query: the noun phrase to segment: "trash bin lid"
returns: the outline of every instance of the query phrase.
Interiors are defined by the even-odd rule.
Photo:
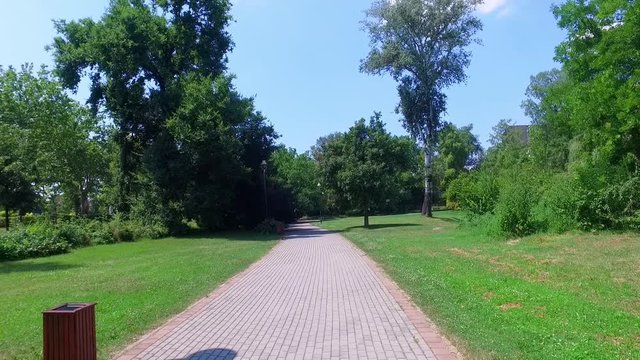
[[[67,304],[60,305],[46,311],[44,312],[46,313],[50,313],[71,312],[75,312],[81,309],[93,306],[96,304],[94,303],[65,303]]]

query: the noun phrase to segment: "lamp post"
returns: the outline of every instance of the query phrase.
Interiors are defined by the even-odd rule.
[[[265,211],[265,220],[269,218],[268,201],[267,191],[266,180],[266,176],[267,164],[266,160],[261,161],[261,166],[263,178],[263,191],[264,195]]]
[[[320,191],[320,195],[321,193],[319,204],[320,218],[320,222],[322,225],[323,220],[322,211],[322,207],[323,193],[320,189],[321,187],[321,183],[319,182],[318,181],[317,186]]]

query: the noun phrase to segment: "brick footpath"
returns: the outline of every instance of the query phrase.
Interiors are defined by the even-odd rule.
[[[115,358],[121,360],[144,359],[217,359],[379,359],[407,359],[451,360],[459,358],[454,348],[438,334],[433,325],[411,302],[406,296],[380,269],[377,265],[343,237],[305,224],[299,224],[292,227],[283,241],[261,260],[162,326],[128,347]]]

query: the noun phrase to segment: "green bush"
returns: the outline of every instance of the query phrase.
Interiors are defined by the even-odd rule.
[[[158,223],[146,224],[139,220],[124,220],[119,217],[115,217],[108,225],[115,242],[130,242],[142,239],[157,239],[168,235],[168,228]]]
[[[549,231],[557,233],[565,232],[573,229],[577,229],[579,225],[578,218],[577,206],[579,198],[579,191],[578,184],[567,174],[556,174],[551,177],[542,190],[541,200],[535,206],[533,211],[536,221],[540,227],[537,231]]]
[[[512,182],[504,186],[501,190],[495,212],[501,232],[509,236],[516,236],[518,237],[528,235],[536,231],[536,228],[532,213],[535,200],[530,187],[522,183]]]
[[[126,227],[122,227],[124,228],[115,228],[113,231],[113,236],[116,240],[118,242],[132,242],[136,240],[134,232],[130,229]]]
[[[144,238],[153,239],[167,236],[167,228],[159,224],[144,224],[140,221],[123,220],[119,216],[109,222],[96,220],[76,219],[72,221],[60,222],[56,224],[42,220],[26,226],[21,225],[19,229],[4,233],[0,239],[0,260],[13,260],[52,255],[66,252],[71,248],[87,246],[94,244],[110,244],[118,242],[130,242]]]
[[[37,217],[32,213],[27,213],[23,216],[19,216],[17,212],[10,212],[10,216],[9,219],[10,223],[10,227],[14,227],[16,226],[33,224],[37,221]],[[0,228],[6,227],[5,218],[5,211],[0,211]]]
[[[107,224],[106,224],[100,228],[93,231],[91,236],[93,243],[98,245],[105,244],[113,244],[117,242],[117,240],[114,236],[112,231],[109,228]]]
[[[36,257],[41,257],[65,253],[69,251],[70,247],[69,243],[56,237],[53,231],[49,231],[32,233],[23,228],[19,230],[13,231],[0,234],[0,260],[17,260]]]
[[[88,232],[86,227],[81,223],[63,223],[56,226],[55,236],[59,239],[65,241],[73,247],[81,247],[91,245],[91,234]]]
[[[605,157],[596,155],[576,163],[572,166],[571,171],[575,178],[577,190],[576,217],[581,228],[586,230],[595,229],[635,229],[640,227],[640,222],[638,218],[638,211],[640,211],[640,175],[636,172],[637,164],[633,161],[632,166],[626,165],[612,166]]]
[[[499,189],[497,177],[486,170],[478,170],[476,172],[462,176],[452,181],[447,190],[446,197],[448,206],[461,209],[466,211],[473,215],[481,215],[493,212],[499,193]]]

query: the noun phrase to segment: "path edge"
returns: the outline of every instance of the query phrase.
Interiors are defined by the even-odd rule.
[[[409,320],[415,327],[423,340],[432,351],[438,360],[464,360],[463,356],[451,342],[440,332],[438,328],[420,308],[412,301],[410,296],[385,272],[381,265],[368,256],[363,250],[352,241],[341,234],[330,230],[319,228],[322,230],[333,233],[343,238],[363,259],[374,272],[382,282],[393,298],[400,306],[407,316]]]
[[[174,330],[188,319],[197,314],[202,310],[227,291],[231,287],[237,283],[249,273],[262,263],[264,259],[283,243],[284,236],[281,236],[270,250],[243,270],[236,274],[219,285],[211,292],[190,305],[184,310],[165,321],[159,326],[151,330],[146,331],[144,335],[138,336],[122,350],[113,352],[110,359],[121,360],[133,360],[156,342]]]

